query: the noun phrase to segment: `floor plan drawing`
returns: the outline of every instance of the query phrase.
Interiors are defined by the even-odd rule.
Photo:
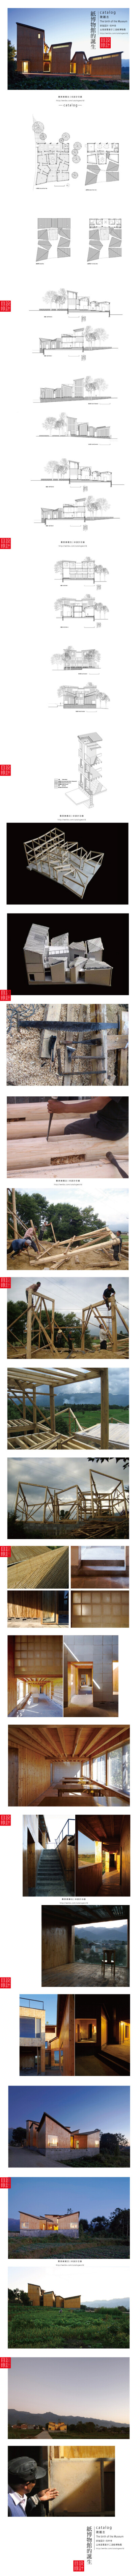
[[[49,143],[43,125],[33,118],[33,130],[35,138],[36,156],[36,185],[38,189],[47,186],[49,180],[53,185],[58,184],[69,184],[69,137],[67,133],[62,134],[59,140],[56,144],[51,141]]]
[[[60,259],[70,257],[71,237],[71,228],[70,217],[68,218],[59,216],[59,218],[50,217],[46,218],[42,217],[38,219],[38,244],[36,264],[37,266],[48,260],[49,252]]]
[[[99,259],[101,251],[106,258],[107,254],[111,260],[122,256],[122,228],[121,219],[104,218],[98,219],[98,217],[89,219],[89,237],[88,264],[91,262],[96,263]]]
[[[89,141],[87,144],[87,168],[85,185],[93,187],[97,186],[97,182],[99,177],[111,183],[119,180],[119,144],[114,142],[112,144],[101,142],[99,144]]]

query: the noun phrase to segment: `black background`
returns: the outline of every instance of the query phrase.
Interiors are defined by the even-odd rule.
[[[105,914],[92,912],[92,917],[84,907],[77,909],[70,921],[67,896],[67,908],[64,914],[64,930],[69,932],[69,940],[87,939],[91,929],[92,936],[100,934],[102,938],[105,960],[113,967],[111,989],[119,999],[122,993],[124,1000],[129,991],[129,931],[128,916],[121,913]],[[34,991],[40,992],[41,1004],[45,1000],[48,990],[54,1000],[53,987],[46,975],[44,986],[29,988],[24,955],[24,945],[34,918],[36,924],[40,920],[37,911],[33,917],[32,905],[30,913],[7,914],[7,986],[16,996],[26,995],[32,1000]],[[43,903],[41,911],[41,922],[49,928],[49,937],[57,935],[62,931],[62,919],[61,912],[54,910],[53,919],[50,915],[50,893],[45,912]],[[59,967],[55,992],[59,990]],[[85,996],[89,997],[88,987],[84,986]],[[79,995],[83,990],[83,979],[79,988]],[[95,972],[95,991],[96,989],[96,970]],[[73,988],[69,988],[72,994],[73,1000]]]
[[[128,825],[107,824],[102,821],[98,828],[90,820],[89,827],[85,822],[81,825],[70,822],[60,827],[74,843],[77,837],[79,844],[96,853],[103,848],[104,855],[100,871],[87,888],[87,901],[94,905],[99,905],[99,887],[102,904],[110,902],[124,906],[128,901]],[[55,888],[53,880],[43,878],[34,870],[29,873],[24,847],[24,841],[38,836],[38,833],[53,830],[53,823],[32,822],[7,825],[7,904],[21,903],[34,905],[38,902],[42,920],[42,903],[49,899],[49,908],[56,904],[67,906],[67,901],[74,905],[75,901],[75,892],[68,894],[68,887],[61,892],[60,886]],[[81,904],[81,912],[84,910],[85,895]],[[60,829],[57,823],[56,830]]]

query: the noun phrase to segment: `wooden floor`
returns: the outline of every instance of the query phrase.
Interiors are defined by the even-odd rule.
[[[14,1589],[18,1592],[20,1584],[23,1589],[27,1587],[32,1589],[46,1586],[51,1589],[55,1587],[64,1589],[68,1582],[68,1549],[58,1546],[57,1541],[55,1546],[50,1547],[46,1545],[38,1547],[21,1546],[12,1546],[11,1560],[8,1560],[8,1596]]]

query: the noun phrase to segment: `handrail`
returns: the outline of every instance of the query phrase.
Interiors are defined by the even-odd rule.
[[[58,1837],[56,1838],[55,1839],[55,1849],[56,1847],[57,1849],[60,1842],[62,1838],[62,1841],[65,1837],[66,1832],[68,1832],[68,1839],[69,1837],[69,1829],[70,1825],[74,1825],[74,1816],[70,1818],[68,1817],[65,1822],[64,1827],[65,1828],[61,1828],[61,1832],[60,1832]]]

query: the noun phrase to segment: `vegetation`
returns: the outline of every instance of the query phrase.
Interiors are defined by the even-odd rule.
[[[89,2308],[82,2303],[80,2309],[65,2312],[64,2307],[61,2312],[55,2308],[46,2310],[42,2307],[33,2309],[26,2294],[22,2292],[17,2299],[11,2290],[8,2294],[8,2348],[45,2348],[49,2350],[80,2348],[94,2350],[99,2347],[104,2350],[108,2347],[121,2349],[129,2347],[129,2311],[123,2304],[114,2306],[108,2305]]]
[[[38,1234],[42,1217],[47,1220],[47,1231],[50,1239],[51,1228],[54,1228],[54,1234],[57,1239],[83,1233],[95,1230],[102,1231],[103,1217],[101,1221],[101,1229],[99,1217],[91,1207],[85,1206],[81,1213],[80,1207],[69,1201],[54,1199],[49,1206],[46,1196],[42,1197],[40,1191],[29,1194],[25,1192],[20,1194],[17,1189],[16,1194],[16,1205],[17,1223],[19,1218],[21,1227],[24,1223],[24,1231],[28,1221],[28,1224],[32,1220]],[[9,1220],[11,1215],[13,1223],[12,1191],[8,1192]]]
[[[104,2215],[89,2225],[87,2221],[79,2221],[79,2239],[71,2237],[70,2242],[70,2261],[74,2261],[76,2245],[80,2256],[93,2258],[98,2260],[102,2257],[121,2255],[124,2259],[129,2256],[130,2246],[130,2217],[129,2208],[121,2209],[118,2204],[108,2222]],[[16,2257],[19,2249],[19,2257],[25,2257],[29,2262],[36,2257],[40,2250],[40,2259],[43,2254],[46,2260],[52,2258],[52,2237],[45,2236],[40,2233],[40,2247],[37,2235],[20,2236],[18,2227],[18,2234],[9,2231],[8,2246],[9,2257]],[[69,2240],[64,2235],[57,2233],[57,2257],[64,2261],[69,2259]]]
[[[9,38],[8,41],[8,72],[14,64],[16,60],[16,55],[15,48],[11,43]]]

